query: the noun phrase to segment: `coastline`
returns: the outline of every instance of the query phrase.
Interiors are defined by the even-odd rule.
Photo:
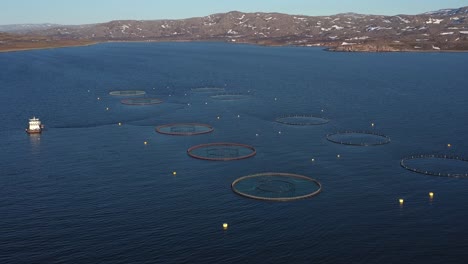
[[[62,48],[81,47],[95,45],[100,43],[102,42],[88,42],[84,43],[78,43],[62,44],[56,43],[59,45],[52,45],[54,44],[41,46],[40,45],[33,47],[8,47],[4,48],[0,47],[0,53],[18,52],[25,51],[38,50],[51,49]]]
[[[262,46],[269,47],[285,47],[287,46],[308,48],[310,46],[282,44],[277,43],[273,44],[249,42],[250,41],[236,42],[232,42],[220,40],[155,40],[145,41],[115,40],[110,41],[83,41],[79,43],[71,43],[67,44],[58,42],[58,43],[41,46],[40,45],[33,47],[7,47],[3,49],[0,45],[0,53],[16,52],[38,50],[62,48],[83,47],[106,43],[142,43],[181,42],[220,42],[232,44],[245,44]],[[466,53],[468,50],[412,50],[408,49],[394,50],[340,50],[334,46],[318,45],[312,47],[322,47],[324,51],[328,52],[351,53]]]
[[[324,51],[328,52],[347,53],[464,53],[468,52],[468,50],[411,50],[407,49],[388,51],[377,51],[371,50],[367,51],[361,50],[348,51],[344,50],[333,50],[335,49],[328,47],[324,47]]]

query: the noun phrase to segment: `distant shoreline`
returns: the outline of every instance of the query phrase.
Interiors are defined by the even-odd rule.
[[[22,47],[12,48],[6,47],[4,50],[0,45],[0,53],[17,52],[25,51],[40,50],[62,48],[83,47],[106,43],[151,43],[172,42],[176,43],[185,42],[215,42],[233,44],[245,44],[269,47],[297,47],[310,48],[308,47],[319,48],[317,47],[323,48],[323,51],[331,52],[348,53],[407,53],[464,53],[468,52],[468,50],[393,50],[389,51],[383,50],[384,51],[366,50],[335,50],[336,47],[322,46],[319,45],[315,46],[285,45],[277,44],[263,44],[248,42],[233,42],[221,41],[199,40],[159,40],[143,41],[115,40],[113,41],[97,41],[86,43],[72,43],[68,44],[52,45],[32,47]]]
[[[328,52],[345,53],[464,53],[468,52],[468,50],[405,50],[385,51],[368,51],[356,50],[354,51],[336,50],[331,49],[333,48],[325,47],[324,51]]]
[[[31,47],[16,47],[18,48],[11,47],[7,47],[3,50],[0,46],[0,53],[17,52],[25,51],[40,50],[51,49],[62,48],[81,47],[95,45],[100,43],[102,42],[93,42],[89,43],[80,43],[72,44],[52,45],[43,46]]]
[[[234,11],[213,14],[208,16],[179,19],[137,20],[114,20],[102,23],[81,25],[52,25],[48,24],[16,25],[5,26],[7,30],[0,32],[0,52],[22,51],[63,47],[69,47],[112,42],[210,42],[239,43],[262,46],[321,47],[329,51],[344,52],[418,52],[440,53],[445,52],[468,52],[468,6],[411,15],[382,15],[346,13],[324,16],[311,16],[264,12],[244,12]]]

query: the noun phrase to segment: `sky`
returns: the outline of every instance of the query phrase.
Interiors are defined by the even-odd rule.
[[[350,12],[369,14],[389,15],[406,14],[416,14],[446,8],[453,8],[468,6],[468,0],[163,0],[23,0],[0,0],[0,25],[13,24],[39,23],[74,24],[86,24],[106,22],[113,20],[121,20],[125,19],[138,20],[175,19],[204,16],[216,13],[221,13],[235,10],[245,12],[276,12],[299,15],[331,15],[339,13]]]

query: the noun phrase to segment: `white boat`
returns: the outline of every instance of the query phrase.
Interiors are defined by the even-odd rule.
[[[30,134],[34,134],[41,133],[44,127],[39,119],[39,118],[34,117],[29,119],[29,126],[26,130],[26,132]]]

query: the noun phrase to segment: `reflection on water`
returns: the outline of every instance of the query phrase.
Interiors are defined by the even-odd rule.
[[[41,134],[27,134],[29,135],[29,139],[31,148],[31,154],[37,154],[40,152]]]

